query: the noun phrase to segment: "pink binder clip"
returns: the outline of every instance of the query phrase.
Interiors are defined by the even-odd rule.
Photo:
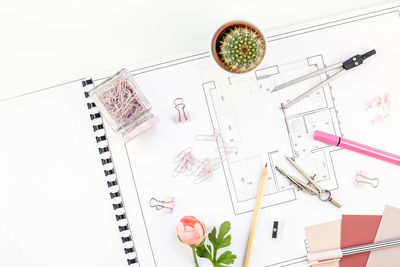
[[[190,120],[190,116],[189,115],[185,110],[185,105],[183,99],[184,98],[177,98],[174,100],[175,108],[178,112],[174,117],[174,121],[177,123],[182,123],[187,121]]]
[[[162,211],[165,213],[172,213],[175,203],[174,198],[169,196],[168,196],[163,199],[165,200],[159,200],[153,197],[149,200],[150,207],[154,208],[158,211]]]
[[[373,187],[376,188],[378,187],[379,183],[379,179],[377,178],[373,178],[367,177],[365,172],[361,171],[357,171],[357,173],[355,181],[357,185],[364,184],[368,184]]]
[[[386,107],[386,112],[384,109],[384,114],[386,114],[386,116],[390,115],[390,111],[391,99],[391,95],[388,93],[385,94],[385,99],[384,103]]]
[[[389,93],[386,93],[385,96],[379,96],[373,99],[369,104],[367,110],[374,108],[378,108],[379,109],[375,109],[378,113],[376,118],[372,120],[372,123],[375,124],[383,122],[390,114],[390,112],[391,98]]]

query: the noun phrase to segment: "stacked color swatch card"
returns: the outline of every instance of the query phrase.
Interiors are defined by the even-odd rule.
[[[386,206],[382,215],[343,215],[342,220],[334,221],[307,227],[305,229],[308,240],[309,252],[318,252],[339,249],[343,249],[385,241],[395,240],[400,238],[400,232],[399,228],[400,222],[400,209],[389,206]],[[397,267],[400,260],[400,246],[343,256],[339,259],[333,258],[330,262],[314,264],[314,266],[333,267],[365,267],[379,267],[383,266],[388,267]]]
[[[354,246],[372,243],[375,241],[375,237],[382,217],[381,215],[343,215],[342,219],[341,230],[341,248],[352,247]],[[341,259],[340,266],[343,267],[347,267],[366,266],[370,252],[365,252],[360,254],[350,255],[346,256]]]

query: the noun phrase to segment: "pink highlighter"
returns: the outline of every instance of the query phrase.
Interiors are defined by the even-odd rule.
[[[381,150],[361,144],[338,136],[327,133],[322,131],[316,130],[313,136],[315,140],[320,141],[327,144],[336,146],[350,150],[356,152],[372,157],[385,161],[395,164],[400,166],[400,156]]]

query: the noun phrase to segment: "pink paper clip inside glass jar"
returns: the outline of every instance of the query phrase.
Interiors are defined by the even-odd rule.
[[[123,69],[110,78],[94,88],[90,93],[99,109],[114,131],[118,131],[122,133],[124,137],[124,141],[128,142],[137,136],[153,126],[159,121],[158,117],[154,116],[151,111],[151,106],[129,73],[126,69]]]

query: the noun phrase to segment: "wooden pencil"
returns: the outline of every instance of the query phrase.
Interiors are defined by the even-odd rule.
[[[252,219],[249,235],[247,245],[243,267],[248,267],[249,265],[251,253],[257,225],[260,210],[266,182],[267,174],[267,162],[263,171],[260,178],[256,200],[255,206],[253,214]]]

